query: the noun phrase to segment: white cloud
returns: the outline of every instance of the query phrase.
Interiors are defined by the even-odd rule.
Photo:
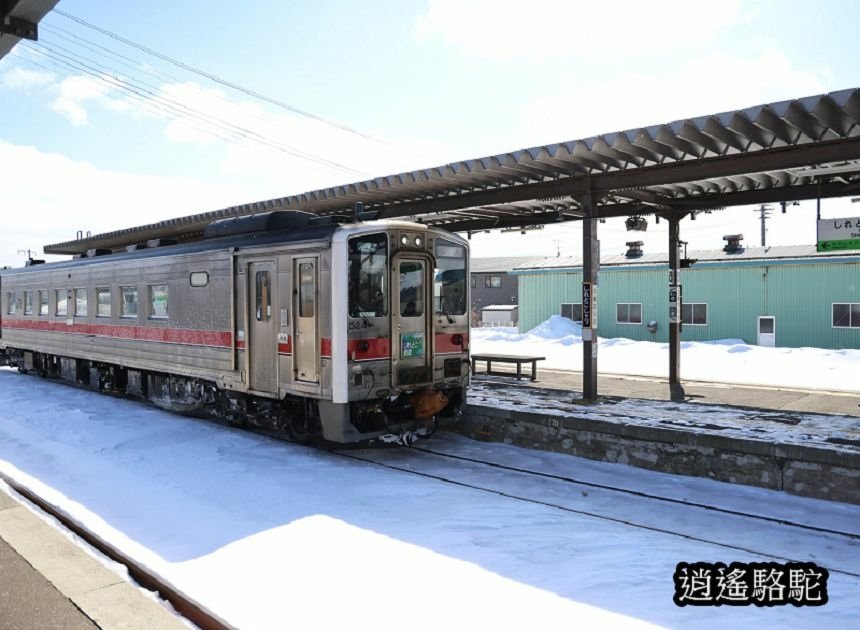
[[[2,86],[12,89],[19,89],[26,90],[34,88],[42,88],[54,82],[54,78],[52,74],[46,71],[30,70],[18,66],[14,66],[2,76]]]
[[[740,109],[759,104],[826,92],[833,79],[826,68],[797,68],[780,52],[766,50],[753,59],[722,53],[690,61],[658,74],[630,74],[616,75],[596,84],[571,86],[554,94],[547,94],[535,99],[522,109],[518,134],[520,144],[530,145],[570,140],[682,119]]]
[[[25,257],[16,251],[30,249],[39,252],[45,244],[73,240],[78,231],[99,233],[220,208],[257,199],[256,195],[236,182],[216,184],[177,177],[159,177],[99,169],[86,162],[75,161],[63,155],[44,153],[35,148],[15,145],[0,140],[0,169],[4,171],[3,229],[0,233],[0,265],[20,266]]]
[[[105,97],[105,93],[109,88],[105,83],[94,77],[79,75],[66,78],[57,86],[58,94],[52,104],[52,109],[64,117],[75,126],[80,126],[88,123],[88,115],[86,107],[88,103],[102,101]]]
[[[564,56],[595,58],[638,56],[669,52],[693,44],[701,45],[722,29],[744,18],[738,0],[723,0],[718,6],[711,3],[686,0],[622,0],[598,2],[558,0],[431,0],[426,12],[415,19],[415,35],[419,41],[431,40],[437,37],[473,56],[506,59],[516,57],[539,59]]]

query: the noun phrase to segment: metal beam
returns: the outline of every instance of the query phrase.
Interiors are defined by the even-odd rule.
[[[585,192],[586,180],[591,180],[590,191],[610,193],[624,189],[698,181],[719,177],[727,177],[843,160],[860,159],[860,137],[851,139],[813,144],[806,146],[793,146],[776,149],[642,167],[628,171],[617,171],[521,185],[503,187],[450,196],[388,204],[380,208],[380,218],[391,218],[479,206],[494,205],[549,197],[580,196]],[[372,204],[368,209],[377,209]]]
[[[593,203],[591,191],[587,189],[582,198],[582,207],[585,212],[583,223],[582,248],[583,254],[583,309],[587,308],[586,299],[590,305],[590,327],[586,327],[587,322],[583,321],[583,399],[587,401],[596,401],[598,396],[598,363],[597,359],[598,349],[598,294],[599,244],[597,237],[598,220],[596,207]]]
[[[676,215],[671,215],[669,219],[669,314],[668,322],[669,330],[669,379],[671,398],[674,400],[683,399],[683,391],[680,380],[680,344],[682,321],[682,292],[680,274],[680,218]]]

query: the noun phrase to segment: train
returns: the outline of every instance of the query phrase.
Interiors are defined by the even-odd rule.
[[[0,270],[0,359],[22,372],[33,373],[108,392],[146,399],[160,406],[189,413],[209,415],[230,424],[283,432],[300,442],[316,439],[345,444],[380,440],[404,443],[431,435],[440,422],[457,421],[469,381],[469,242],[454,233],[423,224],[396,220],[361,221],[282,210],[212,221],[194,240],[153,239],[119,248],[83,251],[73,259]]]

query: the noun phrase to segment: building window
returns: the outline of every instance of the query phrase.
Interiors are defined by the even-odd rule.
[[[84,288],[75,289],[75,308],[74,315],[82,317],[87,315],[87,290]]]
[[[641,303],[618,303],[616,306],[616,323],[623,324],[642,324],[642,307]]]
[[[24,315],[33,315],[33,291],[24,291]]]
[[[47,316],[49,313],[49,296],[47,290],[40,290],[39,293],[40,304],[39,313],[40,316]]]
[[[150,311],[150,318],[165,319],[168,317],[168,285],[149,285]]]
[[[582,322],[582,303],[561,303],[561,316],[577,322]]]
[[[500,275],[488,275],[484,277],[485,283],[485,288],[501,288],[502,280]]]
[[[97,308],[97,317],[111,317],[111,292],[110,288],[96,288]]]
[[[136,318],[138,315],[138,291],[136,287],[121,287],[122,302],[121,303],[121,317],[130,318]]]
[[[471,288],[476,288],[477,286],[477,277],[474,275],[472,275],[471,278]]]
[[[832,326],[843,328],[860,328],[860,303],[834,303],[832,306]]]
[[[682,323],[690,325],[707,325],[707,303],[682,303]]]
[[[190,277],[190,285],[193,287],[204,287],[208,285],[209,281],[209,276],[208,272],[202,271],[196,272],[191,272]]]
[[[7,310],[7,314],[12,315],[16,315],[16,296],[15,292],[7,292],[7,304],[8,302]]]
[[[64,289],[56,289],[55,294],[56,300],[55,315],[60,316],[67,316],[67,291]]]

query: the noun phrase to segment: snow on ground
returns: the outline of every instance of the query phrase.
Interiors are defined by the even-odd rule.
[[[856,392],[860,391],[860,349],[832,350],[813,348],[771,348],[748,345],[738,338],[706,342],[685,341],[681,343],[681,364],[683,379],[717,382]],[[471,352],[546,356],[546,361],[540,365],[549,368],[582,371],[581,325],[561,316],[555,315],[526,333],[518,333],[516,328],[472,328]],[[619,338],[609,339],[599,338],[598,369],[604,373],[643,376],[668,377],[668,344]]]
[[[455,474],[488,492],[389,469],[162,412],[137,402],[112,398],[0,369],[0,470],[25,484],[240,628],[499,628],[644,627],[707,628],[743,627],[772,628],[850,627],[860,616],[860,578],[843,573],[860,566],[857,541],[734,518],[715,518],[711,511],[666,504],[477,469],[467,472],[442,459],[435,468],[415,450],[386,451],[387,456],[438,474]],[[678,561],[764,561],[767,554],[831,563],[830,602],[821,608],[771,607],[677,608],[672,602],[672,575]],[[480,445],[483,455],[526,467],[547,467],[559,474],[584,475],[617,485],[672,488],[676,495],[718,500],[723,506],[742,511],[758,503],[789,517],[801,517],[819,527],[840,529],[860,521],[860,508],[593,462],[561,455],[537,454],[502,445]],[[638,527],[635,523],[662,528],[684,527],[693,538]],[[563,509],[521,501],[498,492],[532,497],[569,508]],[[719,541],[737,541],[750,552],[695,539],[696,535]],[[586,514],[604,511],[615,515],[615,520]]]

